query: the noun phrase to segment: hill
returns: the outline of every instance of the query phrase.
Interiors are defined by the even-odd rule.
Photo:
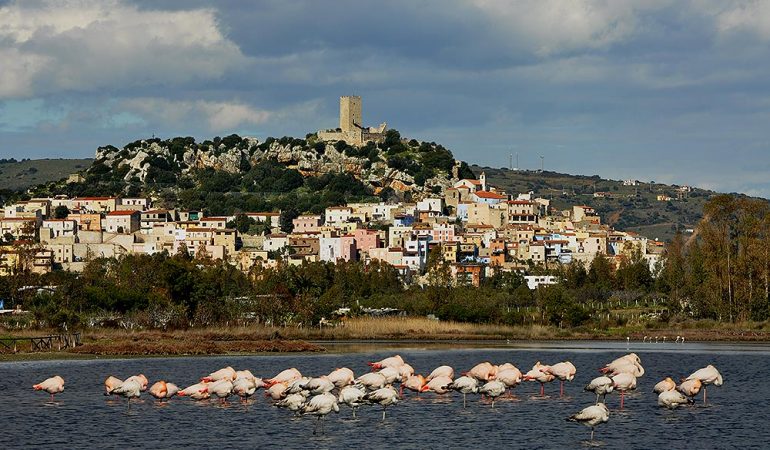
[[[512,193],[532,191],[538,196],[550,199],[552,207],[564,209],[577,205],[587,205],[592,207],[602,216],[602,221],[619,230],[637,232],[645,236],[669,241],[675,234],[677,229],[684,232],[689,229],[694,229],[702,217],[703,206],[715,192],[686,186],[670,185],[652,182],[636,182],[636,185],[628,185],[622,181],[603,179],[598,176],[571,175],[547,171],[518,171],[486,167],[470,166],[475,173],[485,172],[488,182]]]
[[[178,137],[166,140],[157,138],[134,141],[120,148],[109,145],[97,149],[94,161],[84,173],[85,181],[78,183],[51,183],[39,186],[31,194],[37,196],[61,194],[72,196],[99,196],[103,195],[150,196],[158,199],[159,207],[177,207],[201,210],[217,215],[246,211],[283,210],[296,214],[305,212],[320,213],[327,207],[353,201],[401,199],[412,200],[433,194],[439,194],[460,177],[474,176],[465,163],[455,160],[451,152],[439,144],[403,139],[396,130],[388,130],[383,142],[354,147],[340,141],[331,143],[320,141],[315,134],[309,134],[303,139],[289,137],[258,139],[233,135],[197,143],[192,137]]]
[[[23,190],[38,185],[60,180],[72,174],[83,170],[89,167],[92,163],[92,159],[48,159],[28,160],[17,161],[13,159],[0,159],[0,188],[10,190]]]

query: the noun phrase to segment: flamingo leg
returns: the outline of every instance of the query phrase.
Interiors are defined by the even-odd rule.
[[[352,409],[353,415],[354,420],[356,417],[356,409],[354,406]]]
[[[706,387],[704,385],[703,390],[703,400],[705,406],[707,403]]]
[[[51,400],[51,402],[54,402],[54,394],[50,394]],[[705,388],[704,390],[704,403],[705,401]]]
[[[400,385],[399,390],[399,397],[402,398],[403,398],[403,385]]]
[[[382,419],[384,422],[386,415],[386,408],[387,407],[383,406],[383,410]]]
[[[463,407],[466,408],[466,395],[467,394],[463,393]]]
[[[492,401],[491,406],[494,410],[495,398],[496,397],[492,397]]]
[[[563,397],[564,393],[564,381],[560,380],[560,397]]]
[[[130,411],[130,397],[127,397],[127,411]]]
[[[541,397],[544,397],[544,383],[540,383],[541,385],[540,393]]]
[[[598,406],[599,402],[599,396],[600,396],[597,392],[596,397],[596,403]]]
[[[594,432],[595,430],[592,426],[591,431],[591,441],[593,441],[594,437]]]
[[[623,409],[624,405],[624,391],[622,391],[620,392],[621,398],[621,402],[620,409]]]

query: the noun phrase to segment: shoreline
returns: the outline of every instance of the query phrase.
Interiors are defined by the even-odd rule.
[[[408,317],[404,318],[363,318],[349,319],[335,327],[313,328],[249,326],[219,327],[169,331],[149,330],[131,331],[112,329],[95,329],[82,332],[82,345],[67,350],[31,352],[29,348],[19,348],[20,352],[14,353],[0,346],[0,361],[26,361],[60,359],[87,359],[110,358],[303,354],[342,351],[361,351],[356,349],[414,347],[450,348],[467,347],[507,348],[524,345],[571,343],[577,342],[616,343],[631,345],[675,345],[681,335],[688,344],[724,343],[770,343],[770,330],[765,330],[765,323],[725,324],[697,322],[687,323],[680,327],[587,329],[562,329],[537,325],[523,326],[488,325],[438,321],[421,318]],[[42,335],[47,330],[14,332],[6,330],[0,333],[0,340],[4,338]]]

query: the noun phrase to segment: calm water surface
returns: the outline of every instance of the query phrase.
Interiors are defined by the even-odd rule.
[[[770,384],[770,346],[747,344],[636,344],[597,342],[562,342],[449,349],[413,344],[333,347],[327,354],[262,356],[124,359],[0,363],[0,449],[41,448],[327,448],[579,448],[598,445],[607,448],[770,448]],[[558,399],[558,382],[546,386],[547,398],[538,398],[539,384],[525,383],[515,389],[515,397],[496,402],[494,409],[474,395],[464,411],[460,394],[415,398],[411,395],[390,410],[383,423],[379,407],[362,408],[356,421],[346,407],[327,418],[324,435],[313,436],[314,418],[293,418],[290,412],[273,407],[260,393],[248,407],[233,399],[225,408],[214,401],[197,402],[177,397],[161,407],[146,392],[127,414],[124,402],[103,397],[103,379],[110,374],[123,378],[142,372],[153,382],[162,378],[185,387],[202,376],[227,365],[250,370],[258,376],[270,377],[286,367],[296,367],[305,375],[326,374],[336,367],[349,366],[358,375],[367,371],[366,362],[389,356],[396,351],[419,372],[426,374],[438,365],[449,364],[459,373],[486,359],[495,363],[511,362],[525,372],[538,360],[548,364],[570,359],[578,369],[576,380],[566,385],[566,398]],[[627,397],[625,410],[619,411],[619,396],[609,395],[610,421],[597,429],[596,442],[588,443],[589,429],[564,420],[567,416],[593,403],[594,396],[581,388],[599,373],[596,368],[630,350],[639,354],[646,369],[636,392]],[[652,386],[665,376],[682,377],[710,363],[718,367],[726,382],[721,388],[709,387],[709,405],[669,411],[658,408]],[[31,391],[32,384],[57,373],[66,379],[65,390],[52,405],[45,394]]]

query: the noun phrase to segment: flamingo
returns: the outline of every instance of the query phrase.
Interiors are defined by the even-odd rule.
[[[466,408],[466,398],[467,394],[472,393],[479,393],[479,386],[478,381],[474,378],[467,376],[462,376],[452,382],[449,386],[449,388],[462,393],[463,395],[463,407]]]
[[[306,384],[312,379],[307,377],[303,377],[289,383],[286,391],[287,394],[292,394],[299,393],[306,390]]]
[[[105,391],[104,395],[107,396],[111,395],[111,391],[116,387],[123,383],[123,380],[121,380],[113,376],[109,376],[104,380]]]
[[[426,392],[431,391],[437,394],[444,394],[450,391],[450,386],[454,380],[446,376],[438,376],[429,381],[421,388],[421,392]]]
[[[417,392],[417,396],[421,392],[422,388],[427,382],[425,378],[421,375],[413,375],[408,377],[404,382],[400,383],[400,397],[403,397],[403,389],[405,388]]]
[[[139,374],[130,377],[125,380],[126,381],[136,381],[140,386],[140,391],[143,392],[147,390],[148,384],[148,380],[143,374]]]
[[[324,420],[326,415],[333,411],[338,414],[339,408],[336,397],[329,393],[323,393],[318,395],[311,397],[309,401],[303,406],[301,410],[303,414],[307,414],[316,415],[318,419],[316,425],[320,422],[323,430],[323,424],[322,420]],[[316,434],[316,430],[314,427],[314,434]]]
[[[591,428],[591,440],[593,440],[595,428],[600,424],[608,422],[609,418],[609,411],[604,403],[599,403],[595,405],[587,407],[567,418],[568,421],[572,421],[580,423]]]
[[[614,386],[613,381],[610,377],[604,376],[599,377],[595,378],[587,385],[584,388],[585,391],[593,391],[596,395],[596,404],[600,403],[599,400],[599,396],[602,396],[602,403],[604,403],[607,394],[614,390]]]
[[[609,363],[599,370],[604,374],[610,374],[610,376],[616,375],[620,373],[631,373],[636,377],[640,377],[644,375],[644,369],[638,356],[634,353],[625,355],[618,358]]]
[[[541,386],[540,393],[541,396],[544,396],[544,384],[553,381],[555,378],[555,376],[548,372],[549,366],[544,365],[537,361],[533,368],[521,378],[525,381],[535,381],[539,382]]]
[[[470,376],[480,381],[485,382],[494,379],[497,371],[497,368],[489,362],[483,362],[478,364],[462,375]]]
[[[253,396],[257,389],[258,388],[255,380],[247,378],[237,378],[233,383],[233,387],[232,392],[240,398],[241,402],[245,402],[249,397]]]
[[[342,403],[347,405],[352,408],[353,418],[356,418],[356,411],[363,403],[363,401],[366,391],[362,386],[351,385],[343,387],[338,397],[338,403]]]
[[[491,380],[483,385],[478,389],[480,394],[486,395],[490,397],[492,401],[491,405],[493,409],[494,407],[495,399],[501,395],[507,390],[507,386],[502,382],[498,380]]]
[[[398,368],[390,367],[387,366],[377,372],[385,377],[385,384],[393,384],[397,380],[401,380],[401,374]]]
[[[670,409],[674,409],[681,405],[693,403],[693,400],[684,395],[680,392],[675,390],[666,390],[659,393],[658,400],[658,405]]]
[[[283,399],[275,403],[275,407],[285,408],[291,411],[296,415],[299,415],[302,408],[305,405],[306,399],[305,395],[298,393],[288,395]]]
[[[201,381],[206,382],[214,382],[222,380],[227,380],[232,381],[237,378],[237,373],[232,367],[228,366],[211,373],[207,376],[201,378]]]
[[[441,376],[445,376],[450,378],[454,378],[454,369],[450,366],[444,365],[436,368],[426,377],[426,381],[429,381],[437,377]]]
[[[398,367],[398,368],[400,375],[400,382],[403,382],[411,376],[414,375],[414,369],[411,365],[404,363],[404,364]]]
[[[404,361],[400,355],[395,355],[390,357],[389,357],[377,362],[372,362],[366,363],[374,370],[379,370],[385,367],[389,367],[396,368],[403,365]]]
[[[207,389],[208,383],[197,383],[177,392],[177,396],[183,397],[187,396],[195,400],[202,400],[209,399],[210,395]]]
[[[712,365],[709,365],[704,368],[699,369],[688,377],[687,380],[696,379],[700,380],[703,385],[703,401],[705,406],[707,400],[706,393],[706,385],[712,384],[715,386],[722,386],[723,382],[722,376],[716,368]]]
[[[111,391],[112,394],[118,395],[127,398],[127,410],[130,410],[130,402],[131,398],[139,398],[141,391],[141,386],[140,381],[136,380],[131,377]]]
[[[372,403],[376,403],[383,406],[382,420],[384,421],[386,416],[386,407],[397,404],[399,399],[398,392],[391,386],[387,386],[368,393],[364,395],[364,400]]]
[[[221,404],[225,404],[227,402],[227,398],[232,394],[233,388],[233,382],[226,378],[217,381],[209,384],[206,388],[207,391],[215,396],[220,399]]]
[[[671,391],[676,389],[676,384],[671,377],[666,377],[665,379],[659,382],[655,385],[653,389],[653,393],[659,394],[666,391]]]
[[[624,398],[625,392],[636,389],[637,384],[637,380],[635,376],[629,373],[620,373],[612,377],[613,385],[614,389],[620,392],[621,397],[621,401],[620,408],[623,409],[624,405]]]
[[[355,377],[354,372],[350,369],[346,367],[341,368],[337,368],[326,376],[337,388],[342,388],[348,385],[352,385],[354,381]]]
[[[311,395],[316,395],[332,391],[335,387],[334,383],[329,380],[327,376],[323,376],[311,379],[305,386],[305,389],[309,391]]]
[[[256,378],[249,370],[240,370],[236,371],[236,376],[234,380],[232,381],[235,381],[241,379],[245,379],[253,381],[254,381],[256,385],[257,376]]]
[[[172,397],[178,393],[179,389],[176,385],[172,383],[168,383],[164,381],[158,381],[151,386],[149,390],[150,395],[161,401]]]
[[[386,379],[384,375],[378,372],[370,372],[359,377],[354,381],[358,384],[361,384],[370,390],[377,390],[383,388],[387,384]]]
[[[694,397],[699,393],[703,386],[702,382],[699,379],[695,378],[693,379],[686,380],[679,385],[678,391],[685,395],[689,397]]]
[[[544,370],[548,373],[556,377],[560,382],[560,397],[563,397],[564,391],[564,381],[572,381],[576,373],[576,369],[574,365],[569,361],[565,361],[549,366]]]
[[[290,368],[282,371],[274,377],[266,380],[263,380],[268,388],[277,383],[281,383],[283,382],[290,383],[301,378],[302,378],[302,374],[295,368]]]
[[[56,375],[45,380],[37,384],[33,385],[33,389],[36,391],[42,390],[50,394],[51,403],[54,401],[54,395],[63,392],[65,383],[63,377]]]
[[[287,393],[288,387],[288,382],[280,382],[272,385],[265,391],[265,395],[270,397],[274,400],[279,400],[285,397]]]

